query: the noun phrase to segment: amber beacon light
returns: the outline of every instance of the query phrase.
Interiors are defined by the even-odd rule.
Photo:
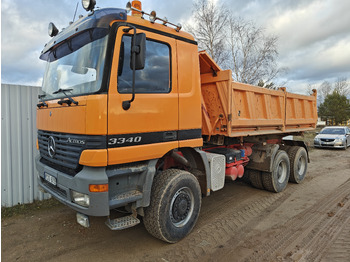
[[[134,16],[138,16],[141,17],[142,15],[142,13],[140,12],[142,10],[142,6],[141,1],[138,1],[136,0],[131,2],[131,6],[133,7],[132,11],[132,15]],[[140,10],[140,11],[136,11],[139,10]],[[136,9],[138,10],[135,10]]]

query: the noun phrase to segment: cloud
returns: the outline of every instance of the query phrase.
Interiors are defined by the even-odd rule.
[[[326,79],[331,79],[341,76],[350,77],[350,17],[348,13],[350,9],[350,1],[340,0],[314,0],[304,1],[286,0],[282,1],[274,0],[215,0],[219,3],[224,3],[233,15],[254,21],[258,25],[266,29],[267,33],[279,36],[279,65],[290,68],[288,73],[275,82],[287,81],[287,85],[296,89],[309,83],[319,83]],[[47,34],[47,26],[49,22],[54,22],[59,29],[66,27],[73,17],[77,2],[78,6],[77,16],[86,13],[81,6],[80,0],[73,1],[69,0],[2,0],[2,46],[2,81],[9,83],[40,83],[44,72],[45,63],[38,58],[44,44],[51,39]],[[142,0],[143,10],[149,12],[153,10],[157,10],[157,16],[162,18],[166,16],[170,22],[186,24],[190,22],[193,1],[183,0],[174,1]],[[126,2],[111,0],[97,0],[97,7],[125,7]]]
[[[47,27],[49,22],[55,17],[60,25],[64,23],[68,24],[69,20],[67,16],[67,4],[62,0],[63,4],[57,5],[57,1],[34,1],[24,0],[18,1],[2,0],[2,18],[1,25],[2,29],[1,48],[2,55],[1,59],[2,83],[24,84],[41,82],[42,76],[44,72],[45,65],[44,61],[39,60],[40,53],[44,45],[50,39],[47,33]]]
[[[286,52],[294,50],[297,48],[302,48],[319,41],[323,41],[329,38],[340,38],[345,35],[350,33],[350,17],[343,12],[350,9],[350,2],[341,1],[345,4],[340,6],[333,4],[338,1],[309,1],[308,5],[300,7],[296,9],[287,9],[283,11],[278,15],[273,16],[267,23],[271,25],[269,31],[280,36],[281,44],[281,52]]]

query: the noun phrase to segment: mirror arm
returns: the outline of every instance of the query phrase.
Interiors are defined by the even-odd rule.
[[[135,98],[135,87],[136,71],[135,67],[136,57],[137,48],[136,47],[136,29],[134,26],[130,26],[130,29],[128,29],[128,33],[132,28],[134,30],[132,42],[132,62],[133,66],[132,71],[133,71],[132,84],[132,96],[131,100],[127,100],[122,102],[122,106],[124,110],[128,110],[130,108],[131,104],[131,102],[133,102]],[[126,32],[125,28],[124,31],[125,32]]]

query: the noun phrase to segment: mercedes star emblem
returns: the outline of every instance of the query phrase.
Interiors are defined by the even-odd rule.
[[[50,157],[53,158],[56,152],[56,147],[54,138],[51,135],[48,140],[48,152]]]

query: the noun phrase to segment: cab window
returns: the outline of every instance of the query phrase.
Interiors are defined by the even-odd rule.
[[[147,39],[146,44],[146,63],[144,69],[136,71],[135,84],[135,93],[168,93],[171,91],[170,70],[170,48],[167,44]],[[132,77],[133,73],[130,66],[131,52],[131,44],[132,38],[128,35],[124,35],[122,39],[118,71],[118,93],[132,93]]]

